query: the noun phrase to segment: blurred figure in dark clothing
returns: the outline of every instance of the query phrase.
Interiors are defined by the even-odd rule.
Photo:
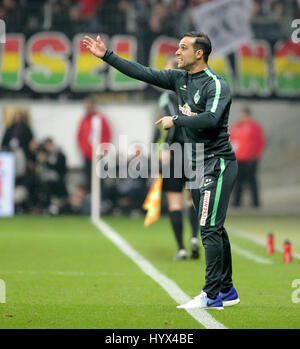
[[[15,196],[16,212],[26,209],[29,191],[28,184],[30,180],[28,171],[28,167],[30,156],[30,144],[33,139],[33,134],[28,124],[27,114],[23,111],[16,111],[12,119],[10,126],[8,126],[4,133],[1,146],[1,150],[11,152],[14,154],[15,160],[15,180],[16,194]]]
[[[22,30],[22,24],[24,24],[24,18],[21,13],[18,9],[19,3],[15,0],[4,0],[0,1],[0,19],[4,20],[6,25],[6,30],[7,32],[20,31]]]
[[[67,198],[68,194],[65,179],[67,172],[66,158],[63,152],[59,149],[51,138],[47,138],[38,148],[36,152],[35,163],[35,182],[31,189],[34,190],[35,206],[36,211],[41,211],[52,214],[58,214],[63,209],[67,202]]]
[[[51,195],[55,196],[59,198],[66,198],[68,194],[67,191],[65,179],[67,173],[67,169],[66,158],[64,154],[61,149],[59,149],[51,138],[47,138],[44,143],[44,146],[47,153],[47,160],[48,180],[48,184]]]
[[[13,117],[11,125],[7,128],[4,134],[2,142],[2,150],[14,152],[15,150],[20,149],[24,152],[25,157],[28,158],[29,156],[29,145],[33,138],[33,134],[28,124],[28,119],[26,114],[22,111],[17,111]]]
[[[26,172],[26,177],[25,182],[24,184],[26,188],[28,193],[26,202],[24,203],[24,207],[25,211],[31,211],[31,209],[35,207],[38,201],[37,195],[38,195],[36,186],[37,182],[36,165],[36,161],[37,153],[39,149],[39,144],[34,140],[32,140],[29,144],[29,155],[27,163]]]
[[[34,204],[34,211],[37,213],[44,211],[49,207],[50,203],[50,193],[48,189],[47,183],[48,179],[47,172],[47,153],[44,147],[40,145],[36,150],[35,165],[35,180],[32,188],[34,192],[35,201]]]
[[[73,194],[69,197],[68,204],[67,204],[65,212],[69,214],[73,214],[88,215],[90,214],[90,196],[87,192],[86,188],[83,186],[78,186],[75,190]]]
[[[272,45],[279,39],[283,39],[282,34],[283,36],[284,31],[283,29],[284,25],[286,12],[287,8],[286,3],[290,3],[280,0],[254,0],[253,3],[252,9],[250,13],[250,21],[255,37],[259,39],[263,39],[268,40]]]
[[[103,25],[103,29],[105,33],[109,35],[122,34],[127,34],[127,12],[129,8],[130,2],[129,0],[117,0],[113,1],[109,0],[104,0],[98,8],[98,17],[100,20],[99,22]]]

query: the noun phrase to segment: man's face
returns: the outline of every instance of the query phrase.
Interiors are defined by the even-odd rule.
[[[199,50],[195,51],[193,45],[196,39],[195,37],[183,37],[179,43],[179,46],[175,54],[178,61],[178,67],[179,69],[183,69],[189,71],[201,57],[203,54],[202,50]]]

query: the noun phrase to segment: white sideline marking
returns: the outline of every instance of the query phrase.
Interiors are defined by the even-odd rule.
[[[87,272],[67,271],[37,271],[27,270],[29,271],[23,270],[0,270],[0,275],[3,274],[28,274],[32,275],[39,274],[49,274],[53,275],[72,276],[76,276],[95,275],[107,275],[111,276],[114,275],[119,276],[124,274],[120,273],[102,272]]]
[[[100,231],[104,235],[111,241],[138,266],[141,270],[155,281],[179,304],[186,303],[192,299],[182,291],[175,282],[167,277],[159,271],[146,259],[128,244],[121,236],[102,220],[92,220],[93,223]],[[209,329],[226,329],[226,327],[209,314],[206,310],[201,310],[189,309],[191,310],[186,310],[192,317],[206,328]]]
[[[262,264],[266,264],[270,265],[274,263],[270,260],[269,259],[258,256],[248,250],[243,249],[232,243],[230,243],[232,251],[241,256],[251,260],[257,263]]]
[[[260,238],[248,232],[243,231],[229,228],[228,231],[233,235],[235,235],[241,238],[252,241],[253,242],[258,245],[262,246],[266,246],[266,240],[262,238]],[[300,254],[298,253],[294,253],[293,251],[292,256],[294,258],[300,260]],[[283,250],[282,248],[281,248],[275,247],[275,251],[281,252],[282,254]]]

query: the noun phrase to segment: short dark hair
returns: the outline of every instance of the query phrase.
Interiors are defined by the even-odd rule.
[[[203,32],[191,31],[192,32],[188,32],[183,35],[182,38],[187,37],[192,37],[196,38],[193,47],[194,45],[194,50],[196,51],[200,49],[203,50],[203,54],[204,62],[206,63],[208,62],[208,58],[212,50],[211,42],[208,36],[204,33]]]

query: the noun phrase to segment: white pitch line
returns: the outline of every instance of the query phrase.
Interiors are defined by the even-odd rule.
[[[228,230],[231,234],[247,240],[249,240],[253,242],[258,245],[262,246],[266,246],[266,240],[262,238],[260,238],[248,232],[243,231],[235,229],[231,229],[229,228]],[[292,255],[293,258],[300,260],[300,254],[298,253],[293,252]],[[284,249],[276,247],[275,250],[282,253]]]
[[[158,270],[146,259],[140,254],[125,240],[107,224],[103,220],[99,219],[92,222],[99,230],[106,237],[112,242],[126,255],[146,274],[152,278],[156,282],[179,304],[187,303],[191,298],[183,292],[175,282],[167,277]],[[189,309],[191,310],[186,310],[194,319],[208,329],[226,329],[226,327],[209,314],[206,310],[201,310]]]
[[[95,275],[99,276],[103,275],[114,276],[114,275],[119,276],[124,274],[120,273],[102,272],[87,272],[67,271],[42,271],[22,270],[0,270],[0,275],[3,274],[28,274],[32,275],[41,274],[60,275],[65,276],[78,276]]]
[[[261,257],[253,253],[248,250],[243,249],[232,243],[230,243],[232,251],[237,254],[248,259],[260,264],[265,264],[270,265],[274,263],[270,260],[266,258]]]

